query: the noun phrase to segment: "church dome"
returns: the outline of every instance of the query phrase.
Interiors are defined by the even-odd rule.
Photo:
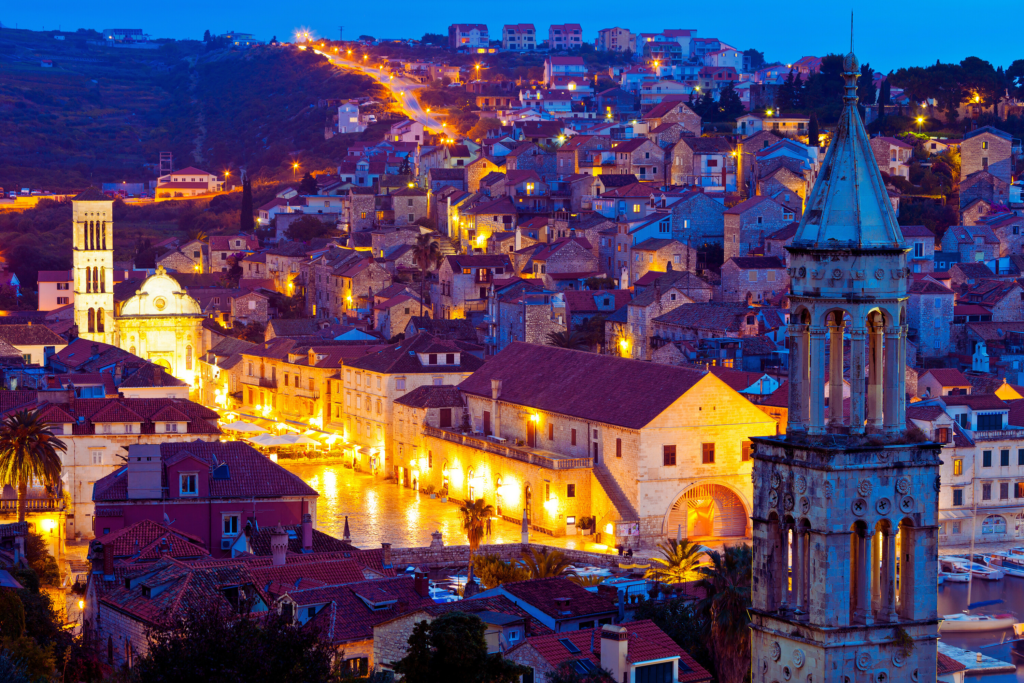
[[[860,68],[858,59],[852,51],[846,55],[843,60],[843,68],[845,73],[854,73],[859,72]]]
[[[137,292],[125,302],[120,312],[120,316],[195,316],[202,315],[201,307],[197,301],[189,295],[179,282],[170,275],[161,267],[156,273],[145,280]]]

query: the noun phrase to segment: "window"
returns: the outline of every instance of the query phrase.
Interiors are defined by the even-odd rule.
[[[959,458],[953,460],[953,475],[958,476],[962,475],[963,471],[963,460]]]
[[[1017,481],[1015,485],[1015,498],[1024,498],[1024,482]]]
[[[622,455],[622,442],[621,438],[616,438],[616,457],[621,459]]]
[[[223,536],[234,536],[238,534],[239,530],[239,515],[233,514],[227,515],[222,515]]]
[[[576,498],[576,484],[567,484],[567,492],[566,494],[567,498]]]
[[[400,391],[404,391],[406,388],[406,380],[404,377],[396,378],[396,390]]]
[[[178,423],[173,422],[165,423],[165,432],[178,432]]]
[[[431,365],[437,365],[437,354],[428,354],[428,364]]]
[[[1024,449],[1018,449],[1018,465],[1024,465]]]
[[[1000,452],[1000,467],[1008,467],[1010,463],[1010,449],[1002,449]]]
[[[663,445],[663,466],[676,466],[676,445]]]
[[[179,494],[183,496],[190,495],[194,496],[198,494],[197,484],[198,476],[196,473],[183,473],[179,475]]]
[[[953,506],[963,506],[963,489],[958,488],[953,490]]]
[[[991,500],[991,490],[992,486],[989,482],[982,485],[982,500]]]
[[[1009,482],[1001,482],[999,485],[999,500],[1009,500]]]
[[[921,242],[914,242],[914,254],[915,258],[919,258],[923,257],[924,244]]]
[[[575,446],[576,444],[576,438],[577,432],[575,428],[571,429],[571,445]]]
[[[986,468],[992,466],[992,451],[988,450],[983,451],[982,458],[983,461],[981,466]]]
[[[768,282],[772,282],[776,281],[776,272],[773,270],[770,270],[766,271],[767,280]]]
[[[950,428],[937,428],[935,438],[936,442],[944,444],[950,442]]]
[[[715,460],[715,443],[704,443],[702,446],[702,464],[714,464]]]
[[[752,448],[752,442],[748,441],[742,441],[742,448],[741,461],[749,461]]]
[[[554,440],[554,430],[553,423],[549,422],[548,427],[548,439],[550,440]]]

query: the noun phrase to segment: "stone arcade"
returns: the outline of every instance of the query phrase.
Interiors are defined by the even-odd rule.
[[[845,107],[791,248],[792,305],[789,421],[786,437],[754,438],[752,673],[756,683],[884,683],[936,680],[937,606],[936,602],[938,446],[907,435],[904,376],[907,328],[907,250],[857,109],[858,61],[852,52],[844,58]],[[843,401],[824,402],[825,364],[829,362],[831,396],[842,396],[844,339],[850,337],[851,396],[847,410]]]

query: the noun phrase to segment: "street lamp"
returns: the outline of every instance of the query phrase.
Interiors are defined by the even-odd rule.
[[[922,125],[924,121],[924,117],[920,116],[916,118],[917,125],[918,127],[918,131],[919,133],[921,129],[921,125]]]
[[[295,179],[299,165],[297,162],[293,162],[292,166],[293,170],[293,179]]]

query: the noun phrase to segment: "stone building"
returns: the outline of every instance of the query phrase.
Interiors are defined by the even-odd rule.
[[[673,238],[699,249],[704,245],[723,245],[725,205],[701,191],[690,191],[680,196],[671,206]]]
[[[632,247],[632,269],[631,282],[635,282],[649,272],[684,271],[692,272],[696,269],[697,259],[697,250],[675,239],[663,238],[650,238]]]
[[[950,336],[953,319],[955,295],[953,291],[929,277],[914,281],[908,289],[909,297],[907,307],[909,331],[908,338],[918,343],[918,352],[921,357],[944,357],[950,352]]]
[[[961,180],[959,185],[960,193],[960,204],[961,210],[965,210],[974,202],[980,199],[989,205],[1000,204],[1006,205],[1009,200],[1010,183],[985,170],[977,170],[972,173],[968,174],[961,168]]]
[[[547,344],[549,334],[563,332],[569,328],[564,293],[545,288],[536,289],[527,287],[521,287],[497,297],[491,309],[496,313],[494,346],[496,351],[503,349],[509,344],[517,341],[538,344]]]
[[[441,318],[464,318],[468,312],[485,310],[490,286],[494,279],[512,276],[513,268],[509,255],[448,255],[438,270],[438,282],[431,286],[431,301],[435,308],[435,314]]]
[[[73,263],[75,324],[81,336],[92,341],[115,344],[116,332],[114,321],[114,309],[113,236],[112,201],[97,190],[89,189],[75,197],[72,202],[73,210]]]
[[[981,225],[973,225],[969,226],[950,226],[943,235],[941,243],[941,250],[945,253],[959,253],[961,262],[974,262],[991,260],[1000,256],[1000,241],[989,226]]]
[[[1012,135],[991,126],[985,126],[966,133],[960,145],[961,163],[961,177],[965,178],[978,171],[986,171],[1006,184],[1011,183],[1014,170]]]
[[[724,216],[724,259],[754,255],[762,250],[765,237],[793,222],[796,214],[789,208],[765,196],[755,196],[725,211]]]
[[[675,123],[681,125],[686,133],[692,136],[700,136],[702,131],[701,126],[701,118],[684,102],[676,100],[667,100],[656,105],[643,116],[644,120],[652,130],[657,128],[666,123]]]
[[[412,225],[421,219],[429,218],[429,208],[428,193],[424,190],[414,187],[406,187],[391,194],[395,225]]]
[[[663,181],[667,179],[666,164],[670,164],[666,159],[666,151],[661,148],[649,139],[640,137],[622,142],[612,148],[617,173],[634,175],[642,181],[647,180]]]
[[[721,301],[738,302],[749,304],[765,302],[773,298],[780,293],[788,291],[789,281],[785,265],[779,257],[773,256],[730,257],[721,267]]]
[[[769,147],[783,138],[767,130],[760,130],[744,138],[739,142],[738,149],[737,171],[738,179],[737,187],[742,196],[747,197],[756,194],[756,188],[751,187],[751,180],[754,175],[753,171],[756,163],[754,154]]]
[[[905,401],[907,250],[857,108],[856,80],[861,67],[852,52],[844,58],[844,108],[806,212],[790,248],[792,275],[788,423],[785,438],[754,438],[752,665],[757,680],[812,679],[817,683],[843,683],[847,681],[933,680],[936,676],[939,445],[907,438]],[[845,328],[851,327],[851,397],[848,423],[844,402],[832,401],[826,413],[824,394],[826,361],[830,366],[830,393],[836,397],[842,390]],[[908,645],[896,646],[891,635],[898,628]]]
[[[745,435],[775,435],[775,421],[713,375],[698,371],[540,345],[514,343],[486,363],[459,387],[466,397],[472,433],[424,427],[425,447],[432,452],[433,466],[428,479],[436,485],[447,483],[449,495],[456,498],[479,497],[501,509],[502,516],[518,522],[525,515],[533,529],[564,536],[580,515],[596,516],[601,543],[648,546],[667,537],[744,537],[748,532],[749,465]],[[614,391],[617,399],[609,402],[606,391]]]

